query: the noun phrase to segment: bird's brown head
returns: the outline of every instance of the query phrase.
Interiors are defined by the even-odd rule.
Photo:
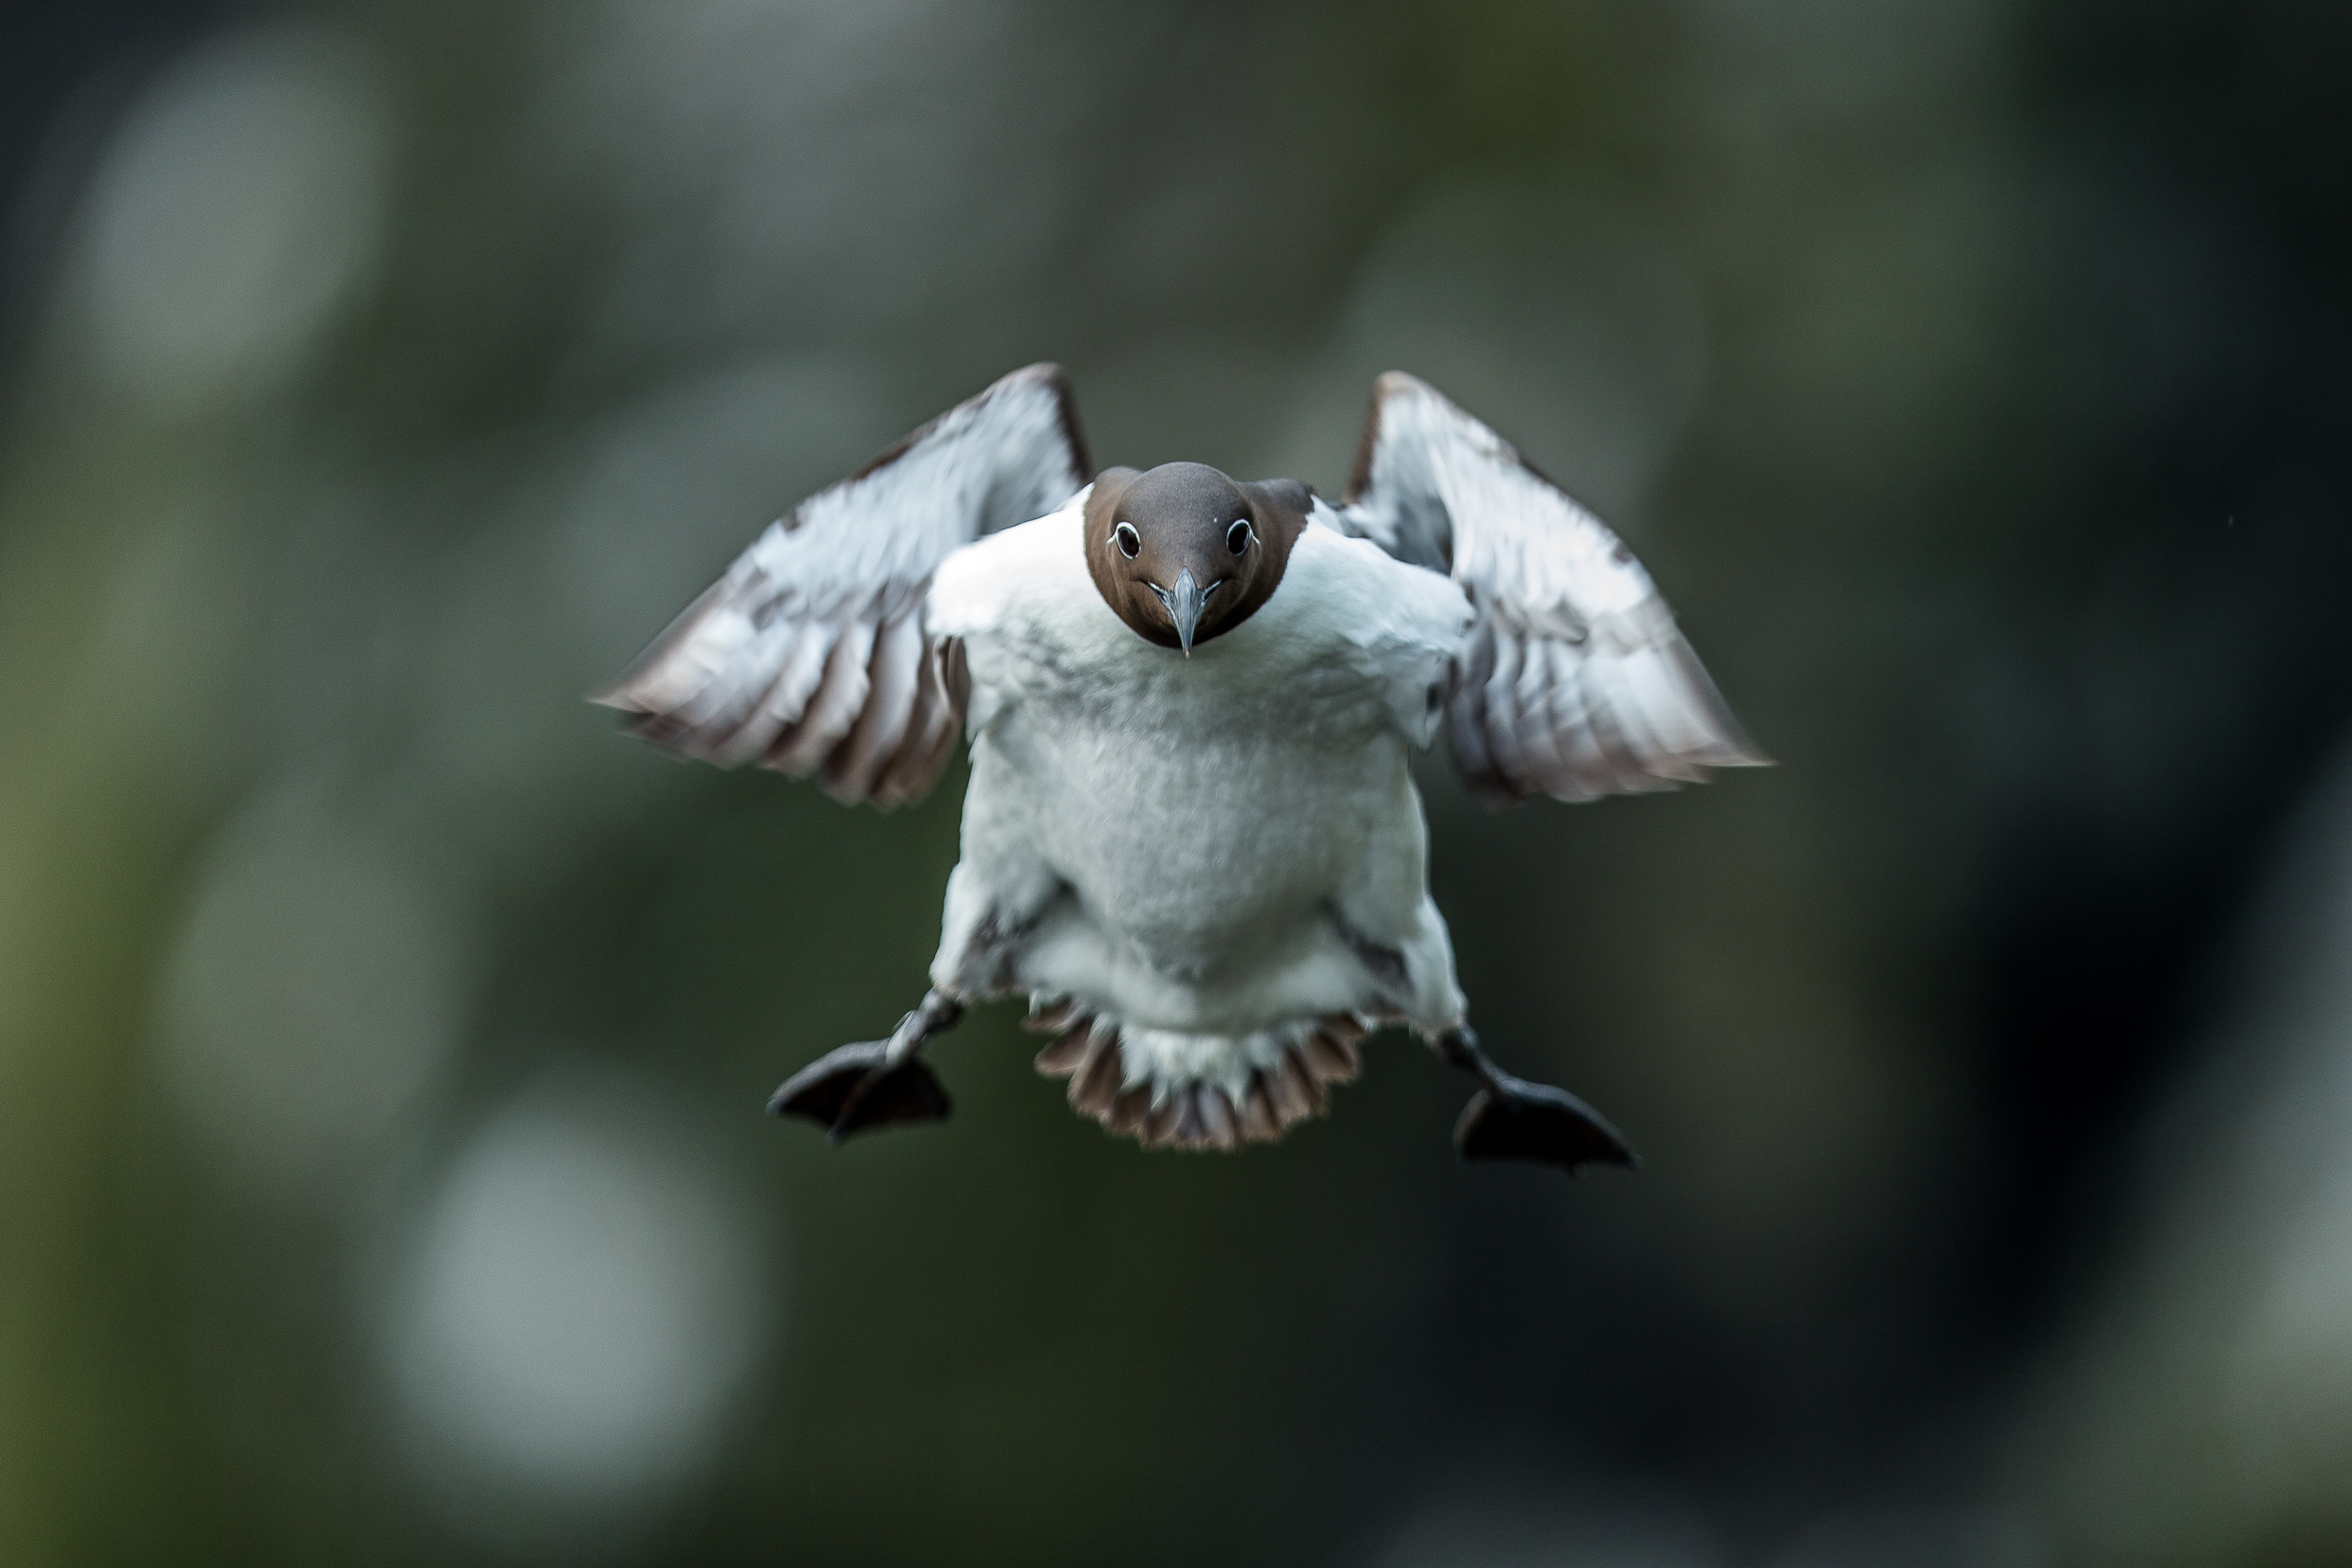
[[[1136,632],[1153,643],[1186,652],[1247,621],[1277,589],[1312,502],[1308,487],[1293,480],[1238,483],[1207,465],[1174,462],[1144,472],[1118,467],[1098,475],[1085,509],[1085,541],[1089,572],[1105,603]]]

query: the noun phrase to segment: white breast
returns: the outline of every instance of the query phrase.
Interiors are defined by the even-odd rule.
[[[1366,1006],[1361,966],[1333,931],[1334,906],[1392,883],[1397,900],[1422,902],[1422,817],[1406,767],[1409,747],[1426,743],[1438,717],[1432,695],[1470,616],[1453,583],[1317,525],[1301,535],[1280,588],[1250,621],[1183,656],[1136,637],[1102,601],[1087,573],[1075,508],[984,540],[943,567],[928,606],[931,632],[963,637],[973,682],[973,782],[965,809],[965,865],[1016,882],[1044,871],[1071,890],[1023,959],[1023,980],[1034,989],[1080,997],[1133,1024],[1173,1030],[1249,1030]],[[1409,928],[1416,910],[1362,911],[1375,927]]]
[[[1102,601],[1084,562],[1081,510],[1089,491],[1081,491],[1062,511],[983,539],[949,557],[937,573],[925,609],[928,634],[964,640],[975,687],[968,726],[976,735],[990,728],[998,707],[1030,700],[1079,710],[1104,709],[1103,720],[1151,735],[1180,720],[1186,702],[1265,725],[1300,717],[1318,725],[1354,722],[1363,704],[1385,709],[1387,721],[1414,745],[1426,745],[1437,725],[1427,699],[1474,617],[1462,590],[1442,575],[1401,563],[1372,544],[1315,522],[1301,533],[1276,594],[1245,625],[1198,646],[1189,658],[1137,638]]]

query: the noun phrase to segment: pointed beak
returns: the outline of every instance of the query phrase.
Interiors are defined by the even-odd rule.
[[[1206,590],[1200,588],[1189,569],[1182,570],[1174,588],[1163,590],[1155,584],[1150,585],[1168,611],[1176,629],[1183,651],[1188,657],[1193,644],[1196,627],[1209,594],[1223,583],[1214,583]]]

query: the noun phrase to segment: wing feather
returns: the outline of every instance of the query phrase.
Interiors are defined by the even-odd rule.
[[[731,768],[754,761],[796,776],[817,773],[836,798],[894,803],[918,797],[936,777],[961,724],[965,692],[933,670],[938,644],[922,626],[923,594],[941,562],[978,537],[1048,514],[1081,488],[1090,471],[1069,389],[1057,366],[1040,364],[1013,372],[901,440],[855,475],[811,497],[763,532],[596,701],[626,711],[631,732],[674,753]]]
[[[1565,768],[1560,788],[1551,792],[1557,799],[1579,801],[1595,799],[1607,792],[1610,775],[1607,760],[1594,729],[1583,686],[1581,670],[1571,657],[1569,670],[1549,687],[1549,719],[1561,747]]]
[[[877,628],[871,621],[855,618],[841,627],[826,667],[823,679],[799,723],[772,747],[762,765],[793,777],[804,777],[816,771],[852,728],[864,705],[871,683],[868,671]]]
[[[782,729],[797,718],[806,691],[795,695],[793,682],[801,646],[810,639],[808,629],[787,625],[779,650],[760,660],[762,669],[772,667],[775,673],[764,689],[755,690],[738,723],[729,731],[713,726],[714,743],[708,747],[708,759],[721,767],[734,767],[754,760],[766,751]]]
[[[768,752],[786,730],[798,723],[820,683],[840,628],[834,623],[796,624],[790,642],[780,659],[776,677],[763,696],[752,721],[723,755],[711,759],[730,768],[757,760]]]
[[[959,733],[968,696],[968,683],[964,679],[961,640],[951,638],[931,642],[924,658],[916,721],[911,721],[909,738],[884,775],[877,799],[886,806],[919,798],[931,784],[947,761]]]
[[[1492,674],[1495,656],[1494,634],[1491,623],[1483,618],[1473,624],[1463,648],[1453,663],[1451,694],[1448,699],[1448,728],[1457,767],[1472,788],[1483,793],[1500,792],[1502,784],[1486,739],[1484,700],[1486,684]]]
[[[1645,768],[1657,776],[1683,783],[1701,783],[1707,778],[1702,761],[1713,744],[1713,733],[1692,705],[1664,650],[1647,646],[1616,662],[1629,703],[1643,734],[1639,744]]]
[[[1515,695],[1517,681],[1524,661],[1525,648],[1522,639],[1499,629],[1495,637],[1495,662],[1493,672],[1485,684],[1484,705],[1486,745],[1495,771],[1516,795],[1528,792],[1529,764],[1518,728],[1520,716]]]
[[[881,762],[869,797],[885,811],[911,797],[905,784],[934,747],[942,717],[947,712],[945,695],[936,678],[931,658],[924,656],[915,671],[912,702],[901,738],[895,751]]]
[[[1513,705],[1529,765],[1529,777],[1535,786],[1548,792],[1568,772],[1555,734],[1549,722],[1549,689],[1556,677],[1556,644],[1541,638],[1530,638],[1524,645],[1519,674],[1512,693]]]
[[[1676,787],[1676,780],[1654,773],[1645,763],[1643,714],[1625,676],[1623,658],[1596,658],[1583,661],[1581,685],[1586,692],[1592,730],[1608,763],[1610,791],[1620,793],[1649,793]]]
[[[868,797],[882,768],[896,756],[914,708],[922,664],[923,636],[919,615],[904,614],[885,626],[877,640],[869,668],[869,693],[849,736],[825,764],[825,789],[837,798],[850,802]]]
[[[1479,614],[1454,665],[1448,728],[1459,770],[1474,790],[1507,800],[1541,792],[1568,800],[1666,789],[1707,779],[1711,768],[1768,763],[1734,719],[1642,565],[1609,529],[1526,463],[1507,442],[1415,377],[1391,372],[1378,379],[1340,522],[1402,561],[1447,573],[1467,591]]]

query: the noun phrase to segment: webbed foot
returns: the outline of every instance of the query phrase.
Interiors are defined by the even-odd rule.
[[[889,1060],[889,1040],[876,1040],[842,1046],[800,1070],[783,1084],[769,1101],[770,1114],[798,1116],[823,1126],[835,1143],[853,1133],[898,1123],[945,1120],[952,1104],[932,1070],[917,1057],[911,1056],[894,1065]]]
[[[1463,1159],[1472,1161],[1518,1160],[1556,1165],[1572,1174],[1583,1164],[1609,1164],[1636,1168],[1640,1160],[1613,1124],[1581,1099],[1562,1089],[1523,1080],[1500,1070],[1481,1051],[1468,1028],[1457,1028],[1437,1042],[1447,1062],[1477,1075],[1485,1085],[1467,1104],[1454,1129],[1454,1141]]]
[[[1585,1163],[1614,1164],[1631,1168],[1638,1165],[1638,1157],[1605,1118],[1580,1099],[1556,1087],[1514,1080],[1518,1091],[1502,1096],[1483,1088],[1468,1103],[1454,1129],[1454,1146],[1466,1161],[1516,1160],[1555,1164],[1571,1172]]]
[[[916,1053],[927,1037],[951,1025],[961,1015],[961,1006],[935,990],[927,994],[921,1006],[907,1015],[890,1039],[848,1044],[827,1053],[791,1076],[772,1095],[767,1107],[771,1115],[802,1117],[825,1128],[834,1143],[853,1133],[896,1124],[945,1120],[952,1104],[936,1076]]]

